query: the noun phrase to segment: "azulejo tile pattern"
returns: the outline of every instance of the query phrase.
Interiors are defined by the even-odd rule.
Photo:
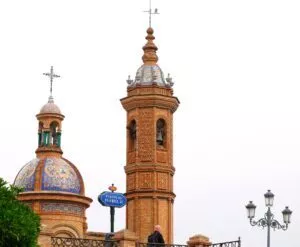
[[[81,206],[72,204],[64,203],[54,203],[49,202],[45,203],[42,203],[41,205],[42,211],[47,212],[51,212],[56,213],[54,212],[63,213],[68,213],[77,215],[81,216],[84,215],[84,208]]]
[[[68,192],[78,194],[80,194],[81,188],[79,179],[77,174],[71,165],[66,162],[65,160],[57,158],[46,158],[44,162],[45,162],[42,175],[42,190],[53,191],[57,191]]]
[[[14,184],[15,186],[24,188],[24,191],[32,191],[34,190],[35,178],[35,171],[37,166],[39,162],[39,159],[37,158],[29,162],[21,169],[16,178]]]

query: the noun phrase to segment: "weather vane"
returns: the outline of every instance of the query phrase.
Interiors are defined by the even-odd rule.
[[[158,11],[157,7],[156,9],[155,7],[154,11],[152,11],[152,4],[151,6],[152,0],[149,0],[149,10],[143,12],[149,13],[149,27],[151,27],[152,15],[159,14]]]
[[[53,70],[53,66],[51,66],[50,73],[43,73],[43,75],[51,77],[50,78],[50,96],[52,97],[53,80],[53,78],[58,78],[61,76],[54,74]]]

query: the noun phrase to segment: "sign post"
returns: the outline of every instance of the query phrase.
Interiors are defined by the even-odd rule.
[[[111,191],[105,191],[101,193],[98,197],[98,200],[102,206],[110,207],[110,213],[111,233],[115,232],[114,231],[114,224],[115,208],[121,208],[126,205],[127,201],[126,197],[121,193],[115,193],[115,192],[117,189],[118,188],[113,185],[115,184],[113,184],[107,188]]]
[[[111,217],[110,222],[111,220],[111,230],[110,230],[113,234],[114,230],[114,221],[115,211],[115,207],[110,207],[110,213]]]

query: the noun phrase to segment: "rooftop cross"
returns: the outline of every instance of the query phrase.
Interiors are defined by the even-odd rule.
[[[151,27],[152,15],[156,14],[160,14],[158,12],[158,10],[159,9],[155,8],[153,13],[152,8],[152,4],[151,6],[152,0],[149,0],[149,10],[143,12],[149,13],[149,27]]]
[[[51,66],[50,73],[43,73],[43,75],[51,77],[50,78],[50,96],[52,97],[53,80],[53,78],[57,78],[61,76],[54,74],[53,70],[53,66]]]

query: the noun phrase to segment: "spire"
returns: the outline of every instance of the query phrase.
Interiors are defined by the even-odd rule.
[[[149,27],[147,30],[147,34],[146,38],[147,42],[143,48],[144,52],[142,59],[145,65],[156,65],[157,61],[158,61],[158,57],[156,53],[156,52],[158,49],[156,45],[155,45],[153,41],[155,38],[153,34],[154,32],[153,28]]]

